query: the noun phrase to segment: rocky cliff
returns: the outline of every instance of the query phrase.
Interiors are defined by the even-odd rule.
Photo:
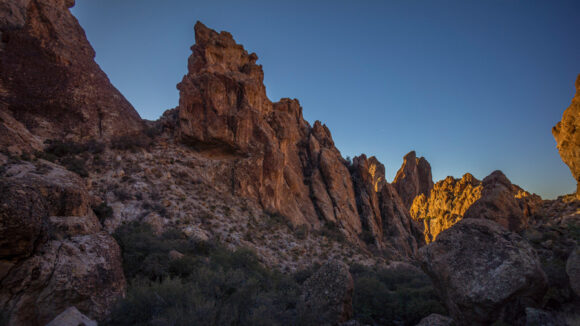
[[[229,170],[221,182],[228,184],[232,193],[257,200],[265,210],[280,213],[290,220],[293,225],[305,225],[316,229],[325,224],[338,225],[351,241],[359,242],[359,237],[363,232],[363,225],[380,246],[386,237],[405,237],[403,248],[405,255],[412,253],[416,248],[416,242],[409,236],[411,221],[394,188],[385,185],[384,170],[381,182],[377,180],[380,170],[375,177],[367,177],[368,172],[374,175],[379,163],[375,160],[368,165],[357,163],[356,191],[347,164],[334,144],[329,129],[318,121],[312,126],[303,119],[301,107],[297,100],[283,99],[273,104],[266,96],[261,65],[256,65],[257,55],[249,53],[226,32],[217,33],[198,22],[195,27],[196,44],[192,48],[193,53],[188,61],[188,73],[178,86],[180,93],[180,103],[178,109],[177,135],[181,141],[207,157],[218,161]],[[391,231],[384,230],[383,225],[388,225]]]
[[[134,133],[142,129],[142,122],[138,114],[124,97],[112,86],[107,77],[94,60],[95,52],[87,40],[83,30],[68,8],[74,6],[74,0],[30,0],[8,1],[2,0],[0,4],[0,108],[2,115],[0,134],[3,139],[11,138],[16,140],[18,146],[6,146],[15,152],[37,150],[44,139],[86,140],[90,138],[108,139],[123,134]]]
[[[580,75],[579,75],[576,82],[576,93],[570,106],[565,110],[561,121],[556,124],[552,129],[552,133],[556,141],[559,152],[562,159],[569,167],[573,176],[580,187],[580,132],[577,131],[580,129]],[[578,188],[577,191],[577,195],[580,199],[580,192]]]
[[[415,197],[422,195],[429,197],[431,189],[433,188],[433,181],[431,171],[431,167],[428,161],[423,157],[417,158],[414,150],[404,156],[404,161],[401,167],[398,171],[393,182],[395,188],[402,199],[408,210],[411,206]]]
[[[439,233],[449,228],[463,218],[483,218],[495,221],[507,229],[514,231],[520,231],[527,227],[530,219],[541,202],[541,198],[535,194],[531,194],[511,183],[501,171],[495,171],[481,182],[468,173],[460,179],[449,177],[436,183],[431,192],[430,196],[420,195],[416,197],[410,209],[410,213],[413,219],[423,222],[426,242],[434,241]]]

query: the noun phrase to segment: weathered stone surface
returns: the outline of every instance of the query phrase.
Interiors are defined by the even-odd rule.
[[[84,32],[68,8],[74,5],[74,1],[68,0],[0,1],[0,110],[11,112],[14,118],[27,128],[33,135],[43,138],[64,138],[78,140],[92,138],[109,138],[122,134],[138,132],[142,127],[141,120],[138,114],[124,97],[113,87],[104,73],[94,61],[95,53],[85,36]]]
[[[417,222],[413,221],[393,185],[387,183],[385,179],[385,167],[374,157],[367,158],[364,154],[353,159],[352,171],[352,177],[355,189],[357,205],[365,236],[372,237],[378,248],[388,249],[392,252],[400,254],[404,257],[410,257],[416,252],[418,245],[423,243],[421,230]],[[364,239],[367,243],[370,239]]]
[[[98,325],[96,321],[90,319],[84,315],[80,312],[79,312],[77,308],[73,306],[68,308],[60,314],[54,319],[49,323],[45,326],[77,326],[81,325],[88,326],[96,326]]]
[[[450,326],[455,325],[455,324],[452,318],[445,316],[433,313],[426,317],[421,320],[416,326]]]
[[[424,236],[427,243],[434,241],[439,233],[449,228],[460,220],[471,205],[481,197],[481,182],[473,177],[471,174],[467,173],[460,179],[455,179],[452,177],[448,177],[436,183],[433,188],[429,197],[422,194],[415,199],[410,209],[410,213],[413,219],[424,223]]]
[[[196,43],[192,48],[193,53],[189,59],[189,71],[178,86],[180,93],[180,104],[178,108],[178,136],[181,141],[208,156],[230,171],[221,182],[227,183],[233,194],[255,199],[268,211],[278,212],[286,217],[295,225],[306,225],[316,228],[328,222],[337,224],[349,238],[356,241],[362,229],[357,209],[352,181],[344,160],[335,146],[328,128],[318,121],[311,127],[302,117],[302,108],[297,100],[283,99],[274,104],[266,97],[262,67],[256,64],[257,55],[247,53],[241,45],[236,44],[231,34],[225,32],[217,33],[198,22],[195,27]]]
[[[426,197],[429,197],[431,189],[433,188],[433,183],[431,171],[431,167],[427,160],[423,157],[417,158],[414,150],[404,156],[404,161],[401,167],[398,171],[394,180],[393,184],[408,210],[410,208],[415,198],[416,197],[422,194]]]
[[[557,143],[558,150],[563,161],[567,164],[571,171],[573,176],[578,183],[577,196],[580,196],[580,168],[580,132],[577,130],[580,130],[580,74],[575,83],[576,89],[576,93],[570,106],[565,110],[561,121],[556,124],[552,129],[552,133]]]
[[[540,197],[534,194],[530,194],[519,187],[511,183],[501,171],[495,171],[482,181],[482,186],[481,197],[464,213],[464,218],[482,218],[492,220],[512,231],[520,231],[527,227],[530,217],[538,207],[541,201]]]
[[[421,266],[432,279],[436,288],[446,304],[453,319],[461,325],[487,325],[499,319],[509,322],[524,316],[524,307],[536,305],[546,290],[546,277],[540,266],[536,253],[528,243],[518,235],[507,230],[493,221],[482,219],[464,219],[451,228],[439,234],[436,241],[420,250]]]
[[[303,315],[308,317],[310,323],[320,325],[335,325],[349,320],[353,315],[352,299],[354,288],[354,283],[347,264],[337,261],[327,261],[317,272],[304,282],[303,287],[303,294],[298,304],[298,309]]]
[[[566,272],[568,276],[571,287],[576,294],[576,295],[580,296],[580,247],[576,247],[572,252],[568,258],[566,265]]]
[[[436,183],[431,192],[430,196],[419,195],[414,201],[411,207],[410,212],[413,219],[423,222],[426,242],[434,241],[439,233],[449,228],[463,218],[483,218],[493,220],[512,231],[519,231],[527,227],[530,218],[539,207],[542,199],[538,196],[527,192],[510,182],[501,171],[495,171],[481,182],[468,173],[460,179],[449,177]]]
[[[11,325],[44,325],[65,309],[73,304],[92,318],[102,317],[118,297],[124,293],[125,281],[121,265],[120,249],[115,241],[108,233],[101,231],[100,223],[92,211],[88,194],[82,180],[77,175],[51,163],[41,161],[36,163],[17,163],[5,165],[0,176],[0,237],[1,241],[0,262],[0,308],[9,314]]]

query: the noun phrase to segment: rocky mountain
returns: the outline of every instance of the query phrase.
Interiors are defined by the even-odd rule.
[[[68,320],[115,325],[132,324],[179,324],[185,320],[202,324],[388,324],[394,320],[401,324],[428,323],[487,324],[498,321],[520,325],[551,316],[572,316],[577,300],[579,201],[569,196],[546,202],[517,186],[498,170],[481,181],[466,173],[460,180],[449,177],[434,184],[429,163],[413,151],[406,155],[393,183],[386,182],[384,165],[373,156],[361,155],[345,161],[323,122],[305,122],[298,99],[282,99],[275,103],[267,98],[257,54],[247,52],[228,32],[216,32],[198,21],[187,73],[179,84],[179,106],[166,112],[157,122],[143,122],[94,61],[95,53],[69,9],[75,1],[53,0],[0,1],[0,323],[11,325],[42,325]],[[574,141],[575,101],[554,131],[563,160],[572,167],[577,145]],[[434,285],[442,300],[436,299]]]
[[[79,141],[85,141],[89,139],[109,139],[124,134],[136,133],[143,128],[140,117],[127,100],[112,86],[107,77],[94,60],[95,53],[78,22],[68,9],[74,5],[74,0],[20,0],[18,1],[1,1],[0,6],[0,36],[0,107],[2,122],[0,126],[0,132],[3,148],[17,153],[42,149],[42,141],[49,139],[65,139]],[[8,138],[14,142],[5,142]]]
[[[580,140],[580,133],[577,132],[580,122],[578,119],[580,112],[580,75],[579,75],[576,82],[576,93],[570,106],[565,110],[561,121],[556,124],[552,129],[552,133],[557,143],[558,150],[563,161],[567,164],[571,171],[573,176],[577,182],[580,182],[580,152],[579,148]],[[578,190],[576,194],[580,193]]]

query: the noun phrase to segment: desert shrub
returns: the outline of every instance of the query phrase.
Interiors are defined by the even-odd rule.
[[[302,240],[306,239],[307,235],[308,237],[309,230],[307,225],[303,224],[294,228],[294,235],[295,235],[297,239]]]
[[[113,216],[113,209],[105,202],[104,202],[100,204],[92,207],[93,210],[95,214],[101,222],[102,223],[107,219]]]
[[[436,294],[429,278],[422,272],[409,268],[384,269],[367,267],[360,265],[352,265],[351,270],[355,284],[355,290],[353,302],[356,319],[363,323],[386,325],[415,325],[424,317],[432,313],[447,314],[444,306]]]
[[[52,154],[58,157],[61,157],[69,155],[74,155],[79,154],[87,150],[87,147],[82,144],[74,142],[69,141],[51,140],[46,140],[45,142],[48,146],[44,149],[45,153]]]
[[[88,177],[88,172],[86,167],[85,162],[86,161],[81,158],[71,157],[67,157],[59,160],[60,163],[64,166],[70,171],[75,173],[84,178]]]
[[[328,238],[341,243],[346,241],[346,240],[343,234],[340,230],[337,224],[329,221],[324,224],[324,225],[318,232],[320,236],[324,236]]]
[[[142,136],[141,134],[136,134],[134,135],[124,135],[114,138],[111,142],[111,148],[121,150],[127,151],[128,150],[133,152],[139,149],[148,149],[151,144],[151,138]]]
[[[290,276],[268,270],[261,265],[257,256],[252,250],[242,248],[233,251],[211,242],[194,242],[187,239],[178,230],[170,230],[159,236],[155,235],[147,224],[134,222],[120,227],[115,234],[123,253],[124,269],[129,285],[126,298],[120,301],[105,323],[111,325],[288,325],[297,324],[296,304],[300,293],[300,285]],[[184,254],[181,258],[172,260],[168,256],[170,250],[177,250]]]

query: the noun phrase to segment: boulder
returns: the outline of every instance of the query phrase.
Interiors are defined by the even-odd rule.
[[[562,119],[552,128],[552,133],[557,143],[558,150],[562,159],[568,166],[578,185],[578,189],[580,189],[580,132],[577,130],[580,130],[580,74],[575,82],[576,93],[572,100],[571,105],[564,111]],[[580,191],[577,191],[577,195],[580,200]]]
[[[338,261],[332,260],[325,263],[317,272],[304,282],[303,287],[303,293],[298,304],[298,312],[313,324],[322,325],[335,325],[349,320],[353,315],[352,299],[354,288],[354,283],[347,265]]]
[[[436,241],[420,250],[421,266],[430,277],[454,320],[461,325],[487,325],[499,319],[509,323],[525,315],[524,308],[536,306],[543,296],[547,287],[547,280],[538,260],[537,255],[527,241],[492,221],[483,219],[465,219],[439,234]]]
[[[101,225],[91,209],[89,196],[82,180],[75,174],[45,160],[34,163],[10,163],[4,166],[0,175],[0,238],[2,242],[0,253],[0,309],[8,314],[10,325],[43,325],[55,318],[57,313],[74,304],[91,318],[101,318],[107,313],[114,302],[124,294],[125,280],[122,269],[120,249],[113,237],[101,230]]]

